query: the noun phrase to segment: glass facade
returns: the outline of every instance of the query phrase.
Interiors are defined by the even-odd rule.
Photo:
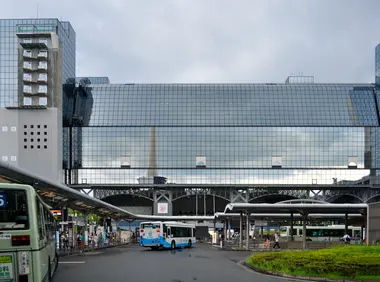
[[[376,84],[380,84],[380,45],[379,43],[376,47],[375,52],[375,78]]]
[[[83,79],[87,79],[89,80],[91,84],[110,84],[110,81],[108,77],[76,77],[76,83],[78,83]]]
[[[375,99],[372,85],[328,85],[318,84],[304,85],[226,84],[191,84],[187,85],[175,84],[171,85],[161,84],[156,85],[142,84],[120,85],[115,84],[111,85],[92,85],[92,91],[95,99],[90,126],[237,126],[362,126],[378,126]]]
[[[62,51],[62,79],[63,83],[75,77],[75,50],[76,39],[75,32],[69,22],[61,22],[57,19],[5,19],[0,21],[0,107],[17,106],[18,98],[18,40],[16,33],[27,32],[53,32],[57,33],[61,43]]]
[[[374,85],[327,84],[167,84],[89,84],[82,88],[86,95],[82,95],[84,100],[89,99],[91,106],[82,115],[87,116],[85,125],[65,127],[66,137],[80,131],[81,140],[72,141],[72,154],[65,159],[75,168],[70,184],[104,184],[113,183],[138,184],[141,177],[158,176],[166,177],[168,183],[185,184],[330,184],[358,181],[380,167],[378,159],[379,121]]]

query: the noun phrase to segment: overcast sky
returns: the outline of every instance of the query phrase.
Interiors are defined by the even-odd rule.
[[[380,1],[376,0],[349,1],[345,0],[307,0],[284,1],[220,0],[153,0],[149,1],[109,0],[15,0],[9,1],[1,0],[0,18],[28,18],[37,16],[37,2],[39,18],[50,17],[70,21],[76,31],[77,47],[77,76],[108,76],[113,83],[122,82],[158,82],[283,82],[289,74],[301,72],[305,75],[315,75],[315,82],[374,82],[374,48],[380,41]]]

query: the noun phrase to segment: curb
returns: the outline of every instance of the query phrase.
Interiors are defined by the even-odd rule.
[[[63,257],[70,256],[81,255],[81,254],[95,251],[102,250],[106,249],[113,248],[121,246],[126,246],[131,244],[127,243],[123,243],[125,244],[121,244],[115,245],[107,246],[95,249],[86,249],[81,252],[82,251],[75,251],[71,253],[62,253],[58,254],[58,257]]]
[[[262,249],[248,249],[248,250],[244,248],[234,248],[236,247],[228,248],[224,248],[226,247],[220,248],[220,246],[212,245],[211,247],[218,250],[223,251],[227,251],[244,252],[253,252],[257,253],[262,252],[269,252],[268,250]],[[276,252],[279,252],[281,250],[276,250]],[[270,251],[272,251],[271,249]]]
[[[260,268],[247,264],[246,261],[242,261],[238,262],[238,264],[245,268],[255,272],[258,273],[270,276],[274,276],[279,277],[286,279],[295,279],[307,281],[316,281],[337,282],[377,282],[380,280],[361,280],[339,279],[335,279],[320,277],[299,276],[297,275],[287,274],[279,272],[271,271]]]

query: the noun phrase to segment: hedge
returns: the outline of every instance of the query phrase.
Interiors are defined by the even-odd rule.
[[[284,251],[278,252],[255,253],[247,259],[247,263],[253,266],[267,270],[289,274],[310,276],[332,278],[343,278],[368,280],[380,280],[380,246],[344,246],[329,249],[313,250]]]

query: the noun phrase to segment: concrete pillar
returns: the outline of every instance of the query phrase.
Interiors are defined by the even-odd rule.
[[[217,236],[216,220],[214,218],[213,224],[214,232],[214,236]],[[216,238],[215,243],[218,243],[216,242],[217,238],[217,237]],[[214,243],[214,240],[213,241]]]
[[[348,213],[346,213],[345,216],[345,235],[348,234]]]
[[[227,218],[225,224],[226,224],[225,229],[225,240],[227,240],[229,235],[227,234],[229,234],[228,231],[229,218]]]
[[[195,215],[198,215],[198,193],[196,193],[196,211]]]
[[[239,244],[239,248],[242,248],[243,236],[243,215],[241,211],[240,216],[240,229]]]
[[[85,242],[85,246],[88,246],[89,233],[88,222],[88,214],[85,214],[84,217],[84,222],[85,230],[84,228]]]
[[[249,214],[247,211],[246,216],[246,241],[247,239],[246,244],[246,249],[249,250],[249,234],[250,230],[249,225]]]
[[[216,209],[215,198],[215,194],[213,194],[213,213],[215,214],[216,213]]]
[[[206,206],[206,193],[204,193],[204,216],[206,216],[206,211],[207,207]]]
[[[306,233],[306,229],[307,215],[305,212],[303,215],[303,223],[302,221],[303,227],[303,233],[302,231],[303,239],[303,249],[306,249],[307,247],[307,243],[306,238],[307,240]]]
[[[294,230],[293,226],[294,220],[293,212],[291,212],[290,227],[291,241],[294,241],[293,228]]]
[[[228,226],[229,228],[230,219],[228,218],[226,218],[226,222],[225,235],[226,240],[230,239],[229,238],[229,231]]]
[[[360,235],[360,239],[363,243],[364,237],[363,235],[364,231],[364,225],[361,226]]]

